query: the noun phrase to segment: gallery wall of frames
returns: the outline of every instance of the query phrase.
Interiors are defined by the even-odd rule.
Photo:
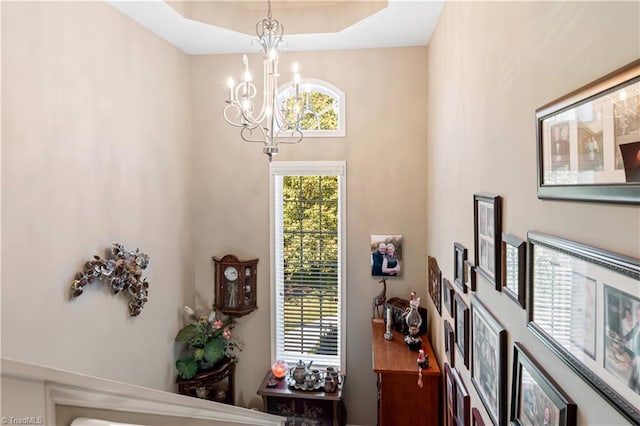
[[[580,408],[573,400],[570,389],[563,389],[545,369],[532,350],[522,342],[508,338],[511,325],[498,320],[489,305],[476,294],[477,286],[487,286],[505,294],[518,308],[525,310],[527,330],[632,424],[640,424],[640,260],[592,246],[584,241],[572,241],[532,230],[520,236],[503,233],[502,196],[479,192],[473,195],[473,257],[460,242],[452,241],[453,267],[451,271],[442,271],[435,256],[428,256],[428,292],[442,321],[440,341],[444,342],[443,355],[444,425],[464,426],[491,424],[575,426]],[[536,111],[538,127],[538,198],[640,204],[640,188],[633,171],[640,166],[640,106],[630,118],[618,104],[630,93],[640,96],[640,60],[631,64]],[[599,119],[601,132],[579,141],[575,149],[584,148],[585,156],[566,154],[566,164],[560,164],[561,156],[552,154],[561,144],[555,140],[554,122],[585,129]],[[615,155],[619,151],[620,172],[615,179],[600,180],[607,172],[597,160],[604,155]],[[479,396],[471,404],[470,388]],[[585,172],[592,177],[592,181],[584,181]],[[465,383],[461,370],[471,379]],[[586,148],[591,142],[595,141],[590,151]]]

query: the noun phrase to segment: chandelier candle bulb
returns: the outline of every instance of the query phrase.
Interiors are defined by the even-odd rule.
[[[233,101],[233,94],[234,82],[233,78],[229,77],[227,81],[227,85],[229,89],[228,103],[234,102]]]

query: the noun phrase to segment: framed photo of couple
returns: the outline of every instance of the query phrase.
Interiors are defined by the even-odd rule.
[[[640,204],[640,59],[625,66],[536,110],[538,165],[538,197],[542,198]]]
[[[526,426],[545,425],[552,426],[576,426],[576,406],[535,361],[522,345],[514,342],[511,408],[511,423]]]
[[[403,235],[371,235],[370,242],[370,252],[371,272],[372,276],[402,276],[402,269],[401,265],[403,254]]]
[[[527,305],[528,328],[544,343],[632,423],[640,424],[640,315],[640,260],[549,235],[528,232],[529,281],[529,298]]]

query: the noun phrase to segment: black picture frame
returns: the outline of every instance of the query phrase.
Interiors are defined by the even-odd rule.
[[[472,420],[472,426],[485,426],[484,420],[478,408],[474,407],[473,407],[471,412]]]
[[[454,368],[452,370],[455,386],[455,398],[456,400],[454,416],[455,420],[454,424],[457,426],[470,426],[470,395],[464,382],[458,370]]]
[[[465,367],[469,368],[469,308],[460,295],[457,292],[454,297],[454,305],[455,337],[456,345],[463,360]]]
[[[464,278],[465,284],[471,291],[476,292],[476,279],[475,266],[468,260],[464,260]]]
[[[471,353],[470,360],[471,380],[489,416],[495,425],[502,426],[507,425],[507,382],[506,345],[507,331],[497,319],[493,316],[476,296],[471,294]]]
[[[467,258],[467,249],[459,243],[455,242],[454,245],[454,282],[458,288],[459,288],[464,292],[462,293],[467,293],[467,287],[464,278],[464,263]]]
[[[455,364],[455,334],[450,322],[446,318],[443,322],[444,338],[444,348],[445,354],[449,363],[453,367]]]
[[[640,204],[640,160],[637,156],[640,151],[640,111],[637,106],[640,101],[640,59],[635,61],[541,107],[536,110],[538,198],[634,204]]]
[[[576,405],[536,361],[528,351],[519,342],[515,342],[513,348],[513,366],[511,394],[511,413],[510,418],[511,424],[545,424],[563,426],[576,426]]]
[[[502,289],[505,294],[517,303],[524,309],[526,301],[526,242],[517,237],[510,234],[502,233]]]
[[[444,363],[444,375],[445,407],[445,425],[449,426],[453,426],[455,417],[456,410],[455,406],[456,402],[455,389],[456,391],[455,383],[455,379],[453,375],[452,369],[448,363]]]
[[[476,271],[494,286],[496,290],[501,291],[501,238],[502,232],[501,227],[502,217],[501,208],[502,200],[499,195],[487,194],[474,194],[474,243],[475,267]]]
[[[442,278],[443,296],[443,303],[452,317],[454,316],[454,309],[453,298],[455,294],[455,291],[450,281],[446,278]]]
[[[527,307],[528,329],[632,423],[640,424],[640,409],[636,402],[640,394],[640,389],[631,387],[634,378],[640,380],[638,369],[632,369],[630,360],[640,355],[640,348],[628,348],[623,337],[622,315],[625,305],[637,310],[640,319],[640,260],[561,238],[535,232],[528,232],[528,296]],[[612,369],[609,364],[613,358],[623,358],[623,368]],[[569,312],[562,321],[558,320],[558,312]],[[560,337],[568,333],[571,338]],[[549,321],[550,316],[554,316],[554,321]]]
[[[435,257],[428,256],[428,288],[430,296],[439,315],[442,315],[441,301],[442,285],[442,274]]]

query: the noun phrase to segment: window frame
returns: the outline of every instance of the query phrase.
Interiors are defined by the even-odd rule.
[[[338,104],[337,112],[338,118],[338,128],[334,130],[302,130],[303,136],[307,138],[334,137],[346,137],[346,102],[345,93],[335,85],[323,80],[312,78],[302,78],[299,86],[302,90],[308,83],[311,87],[311,90],[319,92],[332,97],[337,100]],[[286,83],[278,87],[277,92],[278,105],[284,100],[284,92],[291,89],[291,83]]]
[[[346,246],[346,161],[275,161],[270,164],[270,289],[271,310],[270,317],[271,363],[275,362],[277,358],[277,306],[278,298],[276,292],[277,288],[276,275],[276,200],[276,176],[308,176],[331,175],[338,176],[338,275],[339,279],[338,292],[340,300],[338,305],[340,330],[339,339],[339,367],[342,374],[346,374],[346,285]]]

